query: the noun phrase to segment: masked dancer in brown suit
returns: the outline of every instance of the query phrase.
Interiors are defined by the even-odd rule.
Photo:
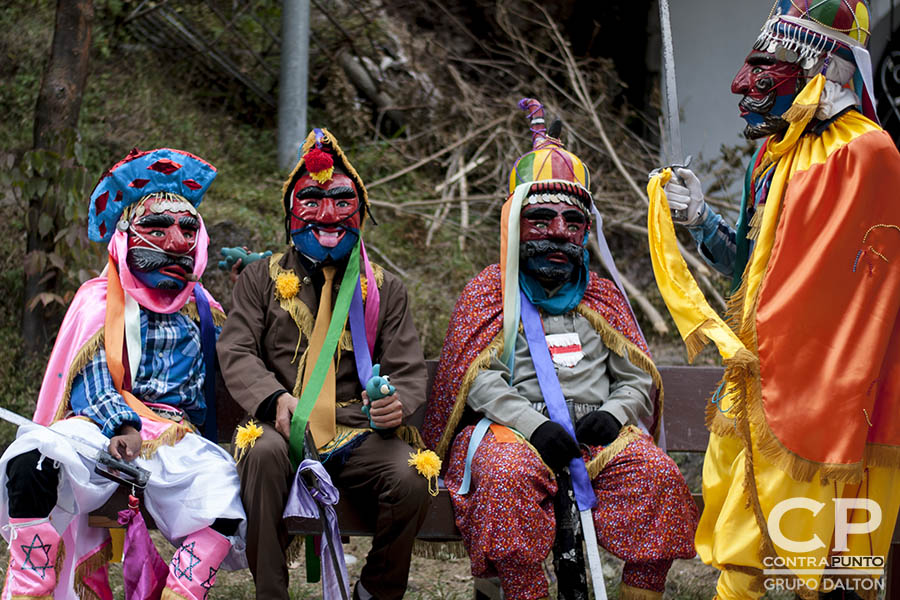
[[[404,423],[425,400],[426,371],[405,288],[398,278],[368,261],[360,234],[369,208],[365,186],[330,132],[324,129],[313,129],[300,151],[301,157],[282,190],[288,250],[247,266],[235,285],[231,315],[216,347],[229,392],[264,431],[237,463],[248,521],[247,553],[258,599],[288,599],[289,537],[281,519],[296,465],[302,457],[302,444],[307,422],[320,456],[333,480],[376,528],[372,546],[353,598],[401,599],[406,589],[413,543],[428,506],[428,482],[407,463],[419,435]],[[380,364],[381,375],[388,375],[396,391],[363,407],[364,384],[372,374],[372,363]]]

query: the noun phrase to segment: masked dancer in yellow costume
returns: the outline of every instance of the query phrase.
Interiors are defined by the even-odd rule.
[[[878,560],[849,557],[887,556],[900,500],[900,412],[900,203],[895,200],[900,184],[900,157],[890,137],[874,122],[868,42],[870,10],[863,0],[778,0],[733,84],[749,138],[763,140],[748,167],[736,231],[705,204],[699,179],[686,168],[665,169],[650,180],[649,236],[656,280],[692,358],[711,339],[724,357],[725,374],[706,410],[711,435],[703,470],[704,512],[695,538],[699,557],[721,571],[716,596],[722,600],[758,598],[770,589],[789,589],[803,598],[874,597],[880,585]],[[725,321],[709,306],[686,267],[676,245],[673,221],[687,227],[706,261],[734,281]]]

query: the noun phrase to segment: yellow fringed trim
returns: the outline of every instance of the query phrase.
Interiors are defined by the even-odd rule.
[[[439,560],[451,560],[465,558],[468,556],[463,541],[441,542],[435,542],[415,539],[413,549],[413,554],[421,558]]]
[[[491,361],[492,355],[501,353],[503,348],[503,335],[502,330],[478,355],[469,366],[464,376],[450,415],[440,440],[435,449],[438,456],[443,460],[446,456],[451,441],[465,408],[468,393],[477,375],[488,367]]]
[[[622,583],[619,592],[620,592],[619,596],[620,600],[661,600],[663,593],[635,587]]]
[[[799,104],[795,103],[782,114],[782,118],[790,123],[801,122],[807,122],[812,119],[819,106],[817,101],[815,104]]]
[[[53,419],[53,422],[63,419],[69,410],[69,403],[72,385],[75,378],[94,358],[104,344],[104,331],[102,327],[98,332],[93,335],[82,347],[78,352],[72,362],[70,363],[63,395]]]
[[[101,600],[89,586],[85,584],[85,580],[98,569],[103,567],[110,561],[112,554],[111,541],[107,539],[101,548],[87,559],[75,567],[73,582],[74,593],[82,600]]]
[[[196,322],[199,322],[199,314],[195,302],[189,302],[179,310],[179,313],[187,317]],[[211,311],[214,325],[220,327],[225,324],[226,316],[224,312],[216,308],[211,306]]]
[[[311,335],[314,327],[314,318],[308,307],[300,301],[296,294],[288,298],[282,296],[277,284],[278,278],[288,274],[296,277],[292,270],[282,268],[279,263],[284,255],[283,253],[276,253],[269,257],[269,275],[274,284],[274,298],[278,301],[281,308],[287,312],[291,317],[298,329],[298,338],[292,363],[296,359],[300,344],[304,336],[308,339]],[[302,388],[302,378],[308,347],[298,364],[298,370],[292,395],[298,397]]]
[[[683,339],[686,349],[688,357],[688,363],[692,364],[695,358],[704,348],[708,344],[710,340],[702,330],[703,328],[713,324],[712,319],[708,319],[699,326],[687,336]]]
[[[749,240],[757,240],[759,236],[762,225],[764,210],[756,210],[748,225],[748,232],[746,238]]]
[[[866,450],[865,461],[867,466],[892,468],[896,469],[900,468],[900,447],[873,443],[867,443]]]
[[[305,556],[304,545],[304,536],[295,536],[289,545],[285,552],[286,563],[289,565],[297,561]]]
[[[621,429],[616,439],[602,450],[587,463],[587,470],[590,480],[596,478],[609,462],[622,451],[633,441],[641,437],[642,433],[636,426],[628,425]]]
[[[160,598],[160,600],[191,600],[174,590],[166,586],[162,591]]]
[[[192,425],[181,423],[171,425],[156,438],[149,440],[143,440],[141,446],[141,456],[146,459],[151,458],[162,445],[174,446],[188,433],[196,432],[196,430]]]
[[[425,449],[426,446],[417,427],[409,425],[402,425],[396,429],[396,436],[415,449]]]
[[[301,356],[299,362],[298,360],[297,374],[294,387],[292,391],[292,395],[298,398],[301,396],[302,390],[305,365],[309,352],[309,347],[307,347]],[[299,339],[298,341],[298,349],[299,347]]]
[[[335,423],[335,436],[333,438],[317,449],[320,454],[328,454],[338,450],[346,445],[361,435],[373,431],[373,429],[367,427],[363,428],[350,427],[339,423]]]
[[[620,332],[611,326],[601,314],[591,309],[582,303],[576,307],[576,311],[587,319],[594,329],[599,333],[604,344],[613,352],[619,356],[627,359],[635,366],[649,374],[658,391],[659,417],[656,421],[656,430],[651,433],[654,440],[658,439],[659,432],[658,428],[663,413],[664,401],[664,391],[661,376],[651,358]]]

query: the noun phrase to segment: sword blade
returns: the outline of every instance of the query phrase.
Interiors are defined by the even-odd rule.
[[[597,541],[596,532],[592,518],[591,509],[580,511],[581,524],[587,551],[589,565],[592,578],[592,584],[595,600],[607,600],[604,576]]]
[[[661,147],[663,154],[663,164],[681,164],[684,156],[680,128],[674,51],[668,0],[659,0],[659,8],[661,32],[663,83],[663,98],[662,107],[664,126],[661,132],[663,138]]]
[[[111,480],[124,485],[141,489],[145,488],[151,475],[149,471],[135,464],[126,462],[115,458],[108,453],[104,447],[97,447],[78,437],[65,434],[30,420],[4,408],[0,407],[0,418],[19,427],[28,426],[39,428],[43,431],[62,438],[73,448],[77,454],[95,463],[95,472]]]
[[[16,413],[4,408],[0,407],[0,419],[7,421],[20,427],[25,426],[39,427],[44,430],[61,437],[67,440],[79,454],[87,458],[96,462],[102,449],[95,447],[80,439],[63,434],[50,428],[34,422]]]

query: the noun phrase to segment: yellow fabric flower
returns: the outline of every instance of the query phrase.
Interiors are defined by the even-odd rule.
[[[429,484],[428,491],[433,496],[438,496],[437,480],[442,467],[441,459],[431,450],[418,450],[414,453],[410,453],[408,464],[415,467],[419,473],[428,480]]]
[[[300,286],[300,280],[293,272],[279,274],[275,282],[277,291],[282,298],[289,299],[295,296],[299,292]]]
[[[235,460],[237,462],[243,457],[247,449],[251,448],[255,445],[255,441],[263,434],[263,430],[261,426],[256,423],[251,419],[244,425],[237,428],[235,440],[236,447]]]

